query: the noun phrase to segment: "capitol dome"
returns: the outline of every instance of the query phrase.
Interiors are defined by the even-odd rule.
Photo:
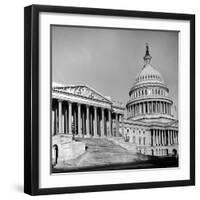
[[[151,64],[151,58],[152,58],[149,52],[149,47],[147,43],[146,48],[146,52],[144,58],[144,65],[142,69],[138,74],[132,87],[129,92],[129,99],[126,106],[128,111],[128,118],[131,119],[137,120],[138,119],[150,119],[157,118],[155,119],[162,118],[170,118],[172,117],[171,112],[171,107],[173,103],[171,99],[168,97],[169,91],[168,87],[166,85],[162,76]]]
[[[164,84],[164,80],[161,74],[149,64],[145,64],[141,72],[136,76],[135,84],[145,83],[148,82],[152,82]]]

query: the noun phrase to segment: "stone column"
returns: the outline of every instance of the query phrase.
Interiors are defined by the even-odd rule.
[[[135,112],[134,105],[131,105],[131,117],[134,117],[135,116]]]
[[[140,103],[138,103],[138,115],[140,115],[141,114],[140,109]]]
[[[141,114],[140,105],[140,103],[138,103],[138,110],[139,116]]]
[[[178,130],[177,133],[177,145],[179,143],[179,139]]]
[[[148,114],[150,114],[150,102],[147,102]]]
[[[124,115],[121,115],[121,133],[123,137],[124,135]]]
[[[90,136],[93,136],[94,134],[94,130],[93,126],[94,128],[93,123],[93,115],[90,111],[89,115],[90,117],[90,121],[89,119],[90,123],[89,121],[90,127]]]
[[[142,103],[143,107],[143,114],[145,114],[145,103]]]
[[[172,146],[174,144],[173,137],[173,129],[171,132],[171,140]]]
[[[152,100],[151,105],[151,109],[152,113],[154,113],[154,109],[153,111],[154,105],[152,104],[154,104]]]
[[[52,107],[52,123],[51,121],[52,125],[52,137],[54,135],[55,125],[54,120],[55,122],[55,112]]]
[[[109,130],[109,134],[107,135],[112,136],[112,123],[111,114],[111,110],[108,110],[108,118]]]
[[[68,130],[69,134],[72,134],[72,103],[70,102],[68,102],[68,121],[69,119]]]
[[[168,130],[168,145],[171,145],[170,132],[170,130]]]
[[[115,116],[115,120],[116,128],[116,137],[119,137],[119,123],[118,114],[116,112]]]
[[[102,117],[101,124],[101,136],[103,136],[104,138],[105,134],[105,123],[104,112],[104,108],[101,108],[101,113]]]
[[[65,131],[65,114],[62,114],[62,133],[66,132]],[[64,110],[64,109],[63,108],[63,110]]]
[[[164,130],[162,130],[162,146],[166,145],[165,144],[164,135]]]
[[[66,107],[65,112],[65,131],[67,135],[68,133],[68,111]]]
[[[166,115],[166,103],[164,101],[164,112]]]
[[[175,144],[177,144],[177,140],[176,131],[174,131]]]
[[[164,102],[162,103],[163,113],[165,113],[165,103]]]
[[[84,110],[82,110],[82,136],[83,138],[86,134],[86,116]]]
[[[162,113],[162,102],[160,102],[160,113]]]
[[[159,146],[161,146],[161,132],[162,131],[158,130],[159,138]]]
[[[155,130],[155,136],[156,142],[156,146],[158,146],[158,132],[159,131]]]
[[[172,145],[172,144],[171,131],[170,129],[169,131],[169,135],[170,145]]]
[[[155,130],[155,136],[156,142],[156,146],[158,146],[158,130]]]
[[[174,142],[176,145],[176,132],[174,130]]]
[[[165,103],[163,101],[163,113],[165,113]]]
[[[90,137],[90,128],[89,121],[90,123],[89,118],[89,107],[90,106],[86,105],[86,137]]]
[[[97,109],[98,108],[94,107],[94,137],[95,137],[99,136],[97,134]]]
[[[81,137],[82,136],[81,129],[81,104],[78,104],[78,136]]]
[[[130,116],[130,112],[131,114],[130,110],[130,106],[128,106],[127,118],[131,117]]]
[[[171,114],[170,109],[170,104],[168,104],[168,110],[169,116]]]
[[[161,144],[159,145],[163,146],[164,143],[163,138],[163,130],[161,130],[160,133],[161,140]]]
[[[59,108],[58,112],[59,112],[58,116],[59,114],[59,134],[63,133],[62,132],[62,100],[58,100]]]
[[[157,101],[155,101],[155,113],[158,113],[157,106]]]

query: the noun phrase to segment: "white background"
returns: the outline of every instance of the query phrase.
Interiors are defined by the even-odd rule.
[[[33,3],[36,4],[44,4],[93,7],[140,10],[167,12],[192,13],[196,14],[197,25],[200,17],[200,5],[198,5],[198,0],[183,1],[173,0],[164,1],[156,0],[141,0],[137,1],[129,0],[89,0],[81,1],[53,0],[49,1],[41,0],[30,1],[14,0],[1,1],[0,23],[1,21],[0,42],[1,64],[0,83],[1,99],[0,97],[1,113],[0,118],[1,135],[0,154],[1,158],[0,173],[0,199],[29,199],[33,198],[23,193],[23,7]],[[200,194],[200,145],[196,147],[196,178],[196,186],[170,188],[122,191],[78,194],[56,195],[36,197],[38,199],[43,199],[47,198],[52,199],[85,199],[89,200],[96,199],[109,199],[113,198],[118,199],[158,199],[187,199],[189,198],[198,199]],[[196,114],[196,144],[200,139],[198,133],[200,129],[200,123],[197,122],[200,120],[200,104],[196,104]],[[200,70],[197,66],[199,65],[199,60],[196,59],[196,85],[200,85]],[[200,102],[200,91],[197,86],[196,93],[196,102]],[[200,47],[196,45],[196,58],[200,52]],[[200,35],[200,29],[198,25],[196,28],[196,36]],[[199,44],[199,37],[196,37],[196,44]]]

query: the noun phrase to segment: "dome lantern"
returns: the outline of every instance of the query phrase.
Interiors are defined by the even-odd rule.
[[[149,52],[149,47],[147,42],[146,45],[146,52],[144,57],[145,65],[146,66],[148,64],[150,64],[152,57]]]

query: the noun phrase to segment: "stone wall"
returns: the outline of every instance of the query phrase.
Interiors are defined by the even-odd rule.
[[[62,163],[68,160],[77,158],[78,156],[82,155],[85,151],[85,143],[72,140],[72,136],[67,135],[63,134],[59,134],[61,135],[57,135],[53,136],[52,141],[52,164],[56,164],[56,151],[58,151],[57,154],[57,164]]]

